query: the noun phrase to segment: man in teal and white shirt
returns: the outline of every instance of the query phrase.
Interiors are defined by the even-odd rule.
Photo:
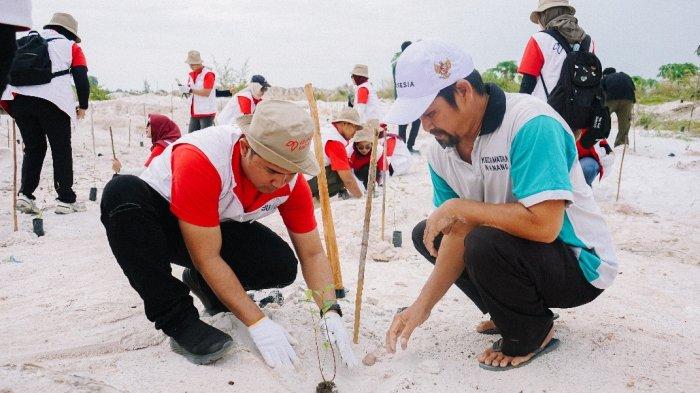
[[[495,85],[484,84],[469,55],[453,45],[438,41],[421,41],[413,44],[399,58],[396,69],[397,99],[385,119],[386,123],[404,124],[420,117],[424,127],[435,139],[428,149],[429,172],[433,182],[435,211],[412,231],[415,246],[435,267],[415,302],[396,316],[387,334],[387,348],[393,353],[398,339],[404,349],[413,330],[427,320],[431,310],[454,283],[491,319],[476,329],[500,333],[504,337],[477,357],[481,367],[496,371],[520,366],[556,348],[560,342],[554,336],[552,308],[577,307],[593,300],[611,285],[617,273],[618,265],[610,232],[585,180],[578,160],[574,136],[564,120],[544,102],[527,95],[505,93]]]

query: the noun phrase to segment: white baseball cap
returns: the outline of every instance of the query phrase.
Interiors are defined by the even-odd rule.
[[[433,101],[440,90],[471,74],[474,70],[472,58],[465,52],[455,45],[446,42],[435,40],[421,40],[413,43],[402,53],[397,62],[396,67],[395,78],[397,97],[384,119],[384,123],[397,124],[407,124],[419,118]]]

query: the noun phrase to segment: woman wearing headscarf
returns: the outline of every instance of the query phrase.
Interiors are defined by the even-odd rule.
[[[588,36],[578,23],[578,19],[574,16],[576,11],[574,7],[570,5],[568,0],[540,0],[538,8],[530,14],[530,20],[534,23],[539,25],[543,30],[534,34],[527,43],[518,71],[523,76],[520,88],[520,93],[531,94],[546,101],[548,96],[557,84],[561,73],[561,69],[567,53],[559,42],[556,37],[562,38],[573,48]],[[590,51],[595,53],[595,43],[591,40]]]
[[[114,157],[112,167],[115,173],[120,174],[125,174],[138,175],[149,166],[152,160],[159,155],[172,143],[181,137],[181,133],[179,128],[174,122],[164,115],[156,114],[148,114],[148,122],[146,126],[146,135],[152,139],[151,153],[142,167],[122,170],[122,163]]]

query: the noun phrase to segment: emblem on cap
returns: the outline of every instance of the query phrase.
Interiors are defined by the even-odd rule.
[[[437,63],[434,64],[435,73],[442,79],[447,79],[450,77],[451,73],[451,69],[452,65],[450,60],[446,59],[445,61],[441,61]]]

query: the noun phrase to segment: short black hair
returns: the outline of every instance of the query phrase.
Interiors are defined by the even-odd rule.
[[[412,44],[412,42],[410,41],[406,41],[402,43],[401,48],[402,53],[406,48]]]
[[[485,86],[482,78],[480,74],[477,70],[475,70],[464,79],[469,82],[472,87],[479,95],[483,96],[485,93]],[[455,82],[439,91],[437,97],[441,97],[447,101],[452,107],[456,107],[455,92],[456,86]]]
[[[606,75],[612,74],[617,72],[615,68],[611,67],[609,67],[604,69],[603,73],[604,77]]]

